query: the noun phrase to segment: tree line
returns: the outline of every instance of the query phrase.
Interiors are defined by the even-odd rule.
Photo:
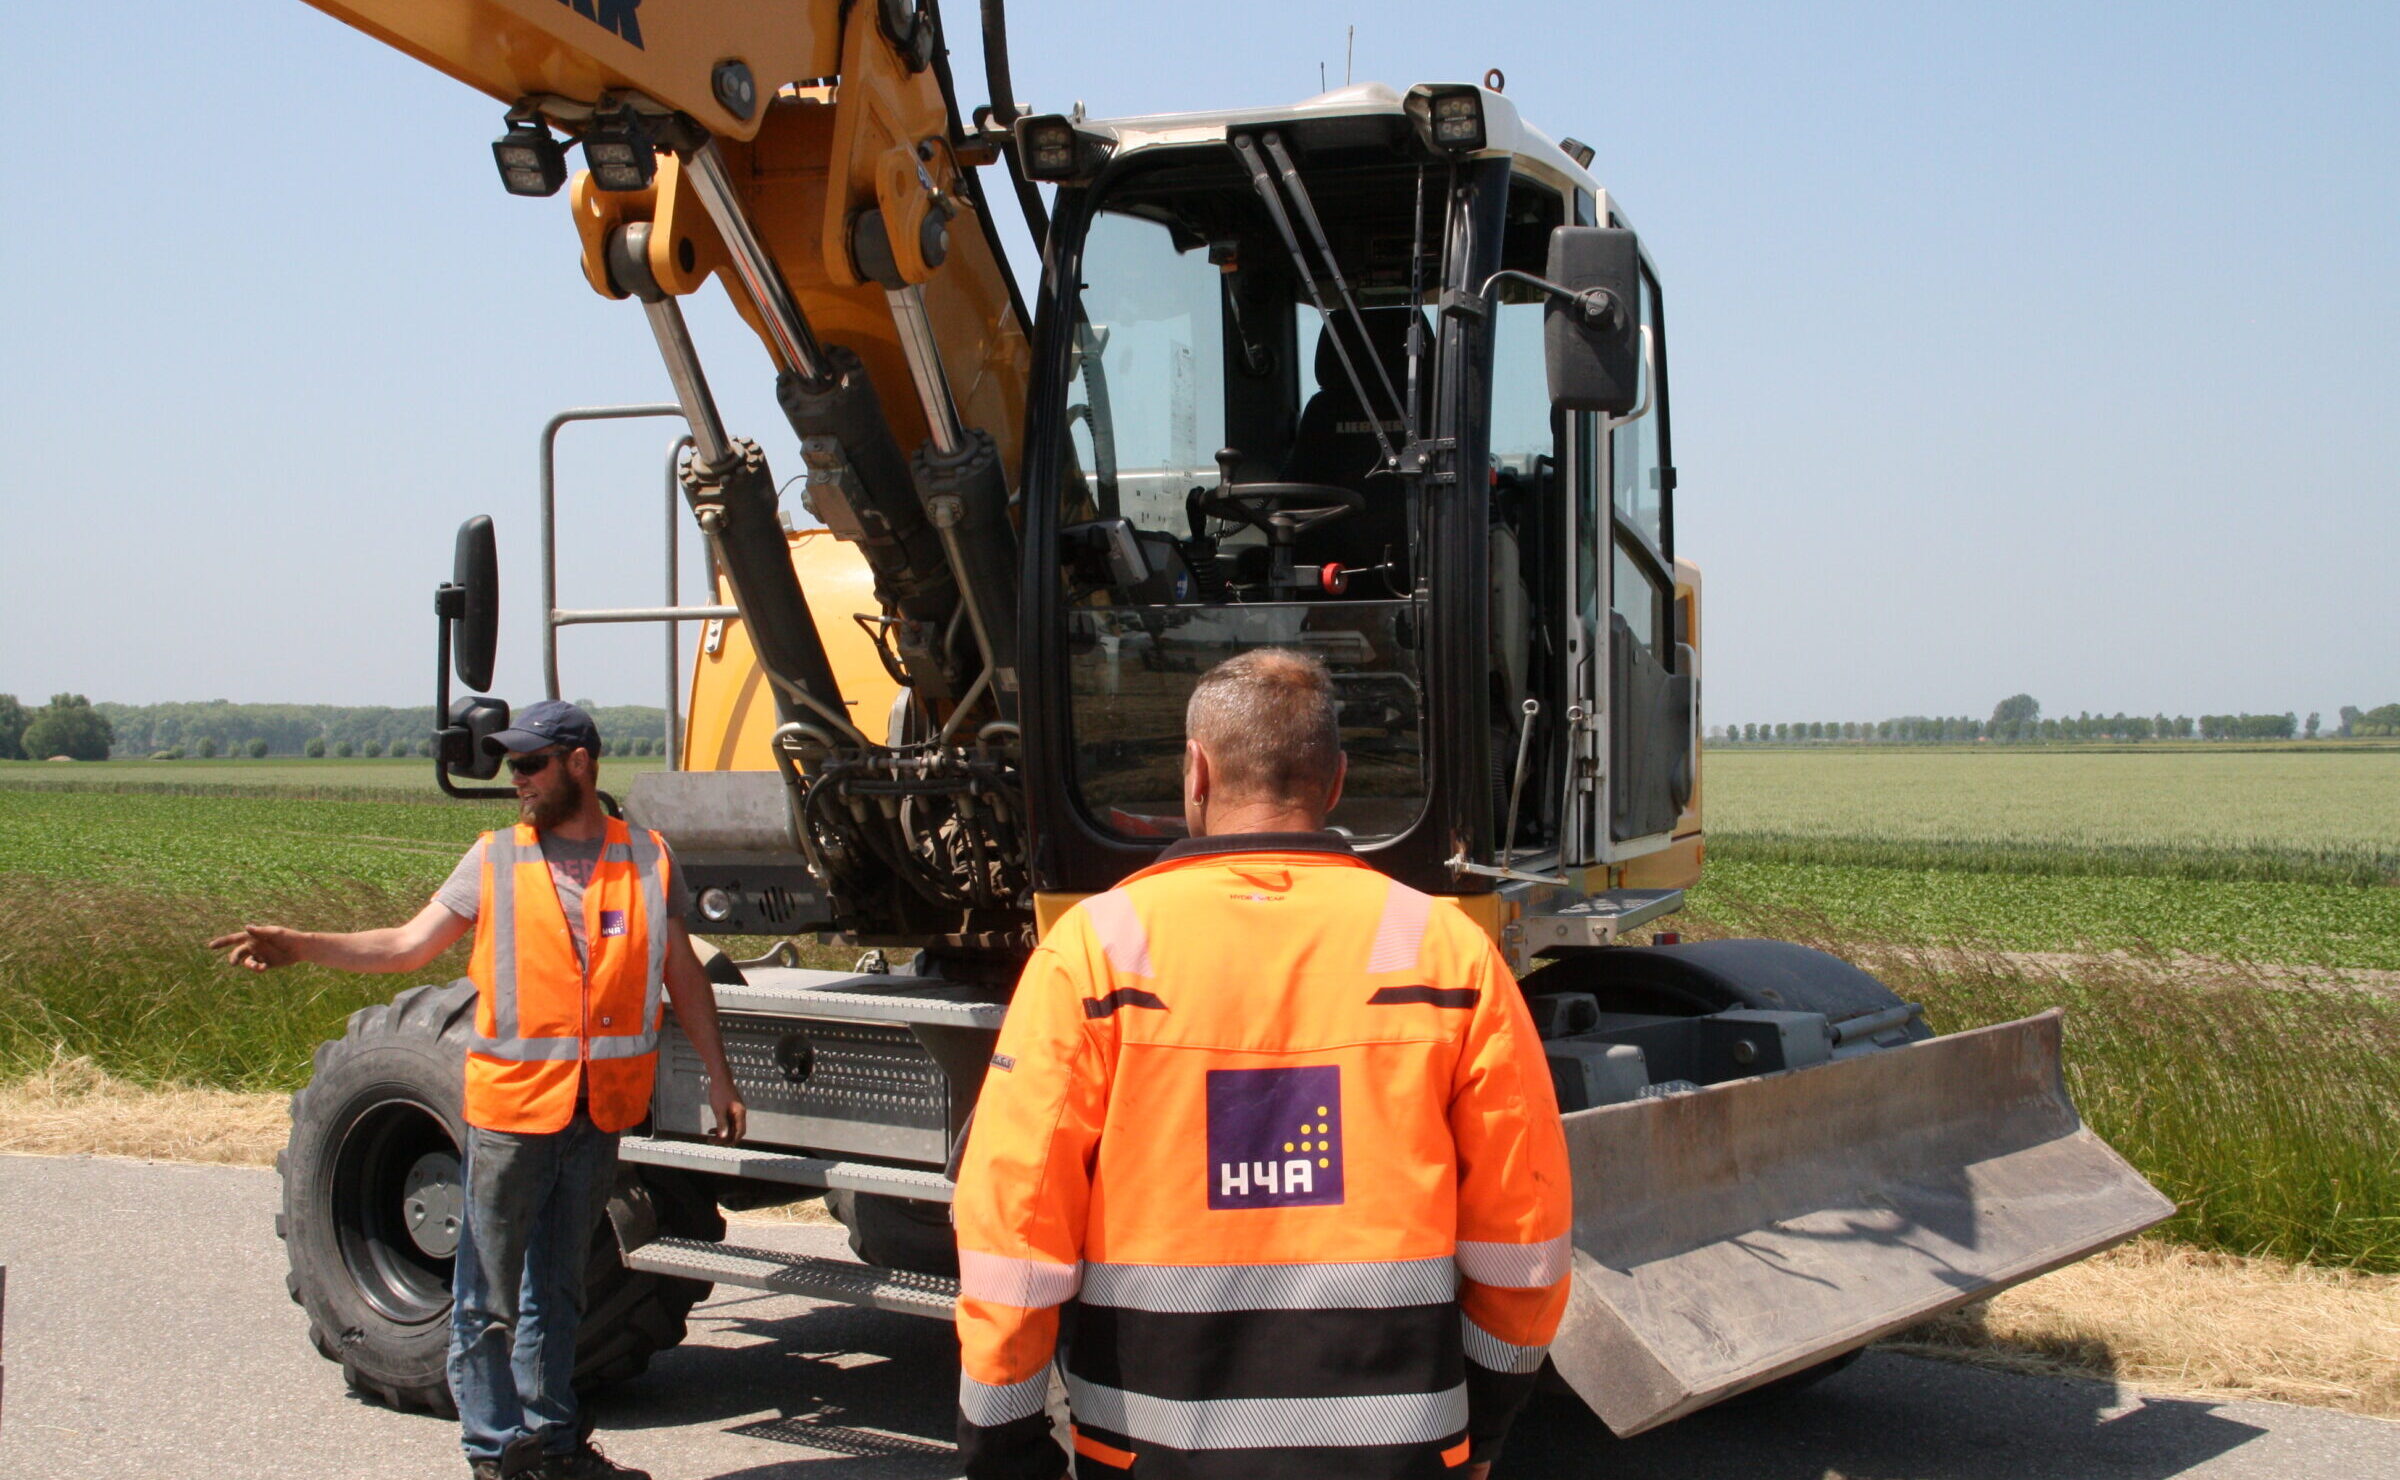
[[[2336,726],[2327,730],[2320,715],[2234,713],[2193,716],[2090,714],[2044,716],[2037,699],[2020,693],[2000,702],[1990,716],[1905,716],[1873,721],[1749,723],[1713,727],[1709,739],[1718,743],[2032,743],[2145,742],[2159,740],[2277,740],[2400,736],[2400,702],[2369,709],[2342,705]]]
[[[0,760],[144,758],[431,756],[432,706],[346,706],[207,702],[136,705],[94,703],[80,694],[55,694],[46,706],[31,709],[12,695],[0,694]],[[592,714],[611,753],[646,755],[664,753],[665,713],[657,706],[602,706],[578,700]]]

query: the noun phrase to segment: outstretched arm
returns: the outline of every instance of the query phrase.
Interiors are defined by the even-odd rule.
[[[711,1138],[737,1144],[746,1131],[746,1107],[735,1089],[723,1049],[716,1011],[714,990],[694,950],[686,926],[679,920],[670,923],[666,955],[665,984],[677,1023],[692,1044],[708,1076],[711,1108],[715,1123]]]
[[[403,926],[347,933],[302,931],[276,925],[250,925],[207,942],[208,950],[226,950],[228,963],[258,972],[300,962],[365,973],[403,973],[422,969],[468,931],[470,923],[439,903],[430,903]]]

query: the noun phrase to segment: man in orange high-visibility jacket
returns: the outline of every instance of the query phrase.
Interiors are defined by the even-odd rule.
[[[582,1431],[572,1384],[587,1251],[614,1182],[618,1136],[648,1114],[665,995],[707,1071],[718,1138],[739,1140],[746,1115],[724,1060],[712,992],[682,924],[684,890],[662,838],[605,815],[595,790],[600,737],[588,714],[573,704],[545,700],[485,744],[508,755],[521,812],[517,827],[484,834],[422,913],[397,928],[332,935],[257,924],[209,943],[254,971],[299,961],[369,972],[417,971],[474,927],[468,971],[478,990],[473,1038],[465,1059],[463,1213],[454,1263],[450,1381],[472,1477],[495,1480],[504,1473],[542,1480],[649,1480],[601,1455]]]
[[[1077,1474],[1236,1480],[1481,1477],[1533,1383],[1566,1302],[1571,1220],[1567,1157],[1545,1058],[1516,983],[1489,940],[1455,907],[1386,879],[1323,827],[1343,777],[1330,680],[1313,658],[1266,648],[1228,660],[1200,680],[1187,711],[1186,810],[1191,835],[1114,890],[1085,900],[1054,925],[1027,965],[998,1040],[963,1157],[954,1207],[960,1256],[961,1448],[971,1480],[1053,1480],[1066,1468],[1043,1405],[1066,1306],[1065,1373]]]

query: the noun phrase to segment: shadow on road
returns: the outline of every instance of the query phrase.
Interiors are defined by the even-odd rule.
[[[1494,1480],[1605,1474],[1615,1480],[1738,1474],[1746,1480],[1888,1480],[2090,1480],[2161,1480],[2190,1471],[2261,1435],[2263,1429],[2219,1414],[2205,1401],[2121,1396],[2113,1385],[2095,1381],[2003,1375],[1958,1364],[1871,1352],[1850,1370],[1789,1396],[1709,1410],[1650,1433],[1619,1441],[1583,1405],[1563,1396],[1539,1398],[1514,1433]]]
[[[2165,1480],[2205,1464],[2265,1432],[2198,1401],[2125,1397],[2103,1382],[2014,1376],[1888,1353],[1871,1353],[1850,1370],[1788,1397],[1705,1412],[1659,1431],[1620,1441],[1572,1398],[1539,1398],[1518,1426],[1494,1480],[1562,1480],[1604,1474],[1612,1480],[1686,1480],[1697,1475],[1741,1475],[1746,1480],[2067,1480]],[[602,1432],[701,1426],[762,1441],[756,1464],[726,1473],[721,1480],[928,1480],[958,1473],[950,1439],[957,1367],[952,1333],[945,1324],[833,1306],[793,1316],[786,1301],[737,1297],[713,1301],[694,1314],[694,1342],[660,1357],[648,1375],[611,1391],[598,1404]],[[788,1459],[767,1446],[795,1445]]]

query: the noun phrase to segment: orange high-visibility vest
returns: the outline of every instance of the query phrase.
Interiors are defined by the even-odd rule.
[[[969,1477],[1036,1473],[1049,1437],[1043,1402],[1064,1303],[1078,1306],[1065,1360],[1079,1474],[1249,1480],[1261,1475],[1431,1480],[1489,1452],[1530,1390],[1568,1296],[1571,1211],[1566,1149],[1544,1053],[1518,985],[1487,937],[1455,907],[1390,880],[1339,848],[1260,838],[1268,847],[1190,843],[1063,916],[1035,951],[1013,997],[978,1103],[953,1202],[961,1270],[961,1449]]]
[[[565,1128],[573,1116],[581,1083],[593,1123],[603,1131],[622,1131],[644,1119],[650,1101],[663,1009],[669,861],[657,833],[633,833],[621,819],[609,818],[600,858],[583,899],[587,964],[579,962],[559,898],[534,829],[529,824],[483,835],[480,905],[468,974],[478,987],[474,1036],[467,1056],[464,1118],[474,1126],[509,1133],[551,1133]]]

